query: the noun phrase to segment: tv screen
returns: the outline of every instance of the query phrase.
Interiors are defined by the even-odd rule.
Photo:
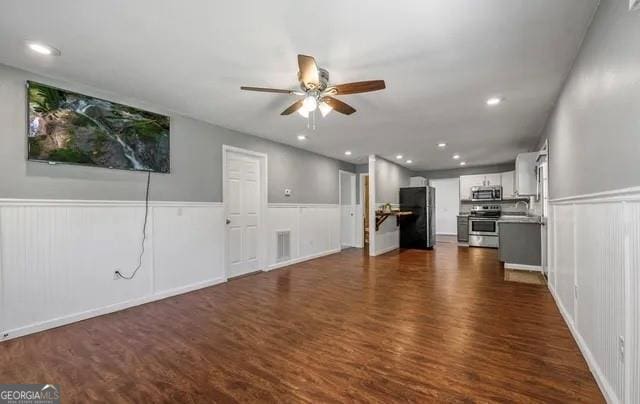
[[[170,169],[170,117],[108,101],[29,81],[27,85],[28,109],[28,159],[53,163],[81,164],[107,168],[168,173]]]

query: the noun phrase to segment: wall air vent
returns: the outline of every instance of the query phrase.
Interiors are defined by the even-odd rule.
[[[276,234],[277,242],[276,261],[279,262],[287,261],[291,259],[290,230],[286,230],[284,231],[277,231]]]
[[[640,10],[640,0],[629,0],[630,2],[629,9],[633,11],[634,10]]]

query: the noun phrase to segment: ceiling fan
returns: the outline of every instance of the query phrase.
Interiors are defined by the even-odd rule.
[[[298,55],[298,64],[299,68],[298,79],[302,91],[256,87],[241,86],[241,90],[305,96],[298,100],[282,112],[281,115],[289,115],[296,112],[307,118],[311,112],[319,109],[323,117],[333,110],[346,115],[350,115],[357,111],[353,107],[333,97],[335,96],[369,92],[386,89],[384,80],[376,80],[356,82],[336,85],[329,85],[329,72],[325,69],[318,67],[314,58],[306,55]]]

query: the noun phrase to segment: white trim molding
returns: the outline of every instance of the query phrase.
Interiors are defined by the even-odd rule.
[[[368,178],[369,198],[369,213],[368,211],[369,219],[369,256],[376,256],[376,215],[375,217],[376,204],[376,156],[372,154],[373,155],[369,155],[368,162],[369,180]]]
[[[42,199],[22,199],[0,198],[0,207],[16,206],[25,207],[30,206],[71,207],[145,207],[145,200],[64,200]],[[204,201],[200,202],[182,201],[149,201],[149,207],[223,207],[223,202],[208,202]]]
[[[551,201],[549,227],[549,279],[548,286],[565,320],[607,401],[611,403],[640,403],[640,307],[640,187],[622,189],[555,199]]]
[[[305,203],[269,203],[267,208],[300,208],[304,207],[309,208],[320,208],[335,209],[339,208],[339,204],[327,204]]]
[[[504,265],[504,269],[509,269],[527,271],[533,271],[542,272],[542,266],[533,265],[529,265],[513,263],[506,263],[505,261]]]
[[[550,203],[555,204],[574,204],[582,202],[587,203],[592,203],[601,201],[611,203],[611,202],[636,201],[640,201],[640,187],[629,187],[621,189],[605,191],[587,194],[557,198],[550,200]]]

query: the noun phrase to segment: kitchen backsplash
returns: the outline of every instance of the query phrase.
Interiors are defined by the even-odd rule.
[[[539,214],[537,208],[540,204],[532,200],[535,198],[531,198],[530,201],[522,200],[515,202],[511,200],[507,201],[476,202],[468,201],[461,201],[460,206],[460,214],[470,213],[472,206],[480,204],[493,205],[500,205],[502,210],[503,214]]]

